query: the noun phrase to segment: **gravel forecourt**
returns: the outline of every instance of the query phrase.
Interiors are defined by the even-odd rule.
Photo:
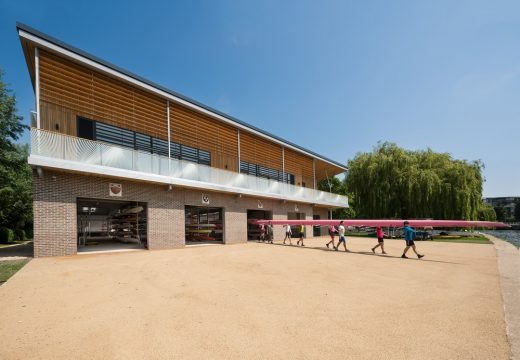
[[[496,255],[492,244],[476,244],[417,242],[418,250],[427,255],[423,260],[399,258],[405,243],[401,240],[386,240],[387,256],[371,254],[374,239],[348,238],[348,245],[354,253],[335,252],[323,248],[327,238],[305,240],[305,247],[252,243],[236,245],[193,247],[175,250],[147,251],[34,259],[0,288],[0,359],[7,359],[362,359],[506,359],[510,358]]]

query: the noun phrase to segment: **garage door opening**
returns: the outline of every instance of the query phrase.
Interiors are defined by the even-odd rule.
[[[260,240],[260,231],[258,226],[249,223],[249,220],[272,220],[272,211],[254,210],[247,210],[247,236],[249,241],[254,240]]]
[[[223,212],[222,208],[199,207],[193,206],[185,206],[185,237],[186,245],[199,244],[216,244],[223,243],[223,235],[224,229]]]
[[[141,202],[88,199],[77,199],[77,235],[78,253],[88,252],[119,251],[123,251],[143,249],[147,247],[147,207],[146,203]]]

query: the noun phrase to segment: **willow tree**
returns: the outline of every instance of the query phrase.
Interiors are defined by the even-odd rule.
[[[346,188],[356,196],[356,212],[358,217],[383,218],[432,218],[476,220],[482,203],[483,164],[479,161],[456,160],[446,153],[436,153],[429,149],[422,151],[411,151],[403,149],[394,144],[385,142],[377,145],[371,153],[358,153],[355,158],[348,162],[349,171],[346,180]]]

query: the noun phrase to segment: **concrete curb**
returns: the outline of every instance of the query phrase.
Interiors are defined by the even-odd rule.
[[[520,252],[514,245],[490,235],[486,235],[494,244],[497,255],[497,260],[503,299],[507,335],[511,350],[511,359],[516,360],[520,360],[520,268]]]

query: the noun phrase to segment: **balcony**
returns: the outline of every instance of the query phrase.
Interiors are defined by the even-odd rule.
[[[54,132],[31,128],[31,153],[28,160],[30,165],[61,169],[92,174],[106,175],[185,187],[239,194],[297,202],[310,203],[331,208],[348,207],[348,198],[344,196],[288,184],[263,178],[238,173],[158,155],[61,134]]]

